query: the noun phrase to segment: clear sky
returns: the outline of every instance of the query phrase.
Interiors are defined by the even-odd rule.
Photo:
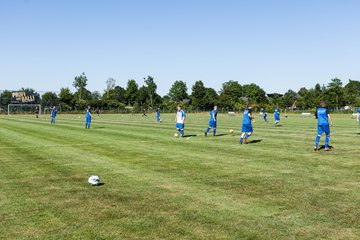
[[[211,87],[219,91],[223,82],[235,80],[242,84],[255,83],[268,92],[286,92],[289,88],[296,91],[303,87],[311,88],[317,83],[326,85],[332,78],[339,77],[345,85],[349,79],[360,80],[360,1],[356,0],[102,0],[0,0],[0,89],[16,90],[22,87],[31,87],[38,91],[59,91],[61,87],[72,87],[74,77],[84,72],[88,78],[88,90],[103,92],[106,80],[110,77],[115,78],[118,85],[125,87],[128,79],[134,79],[142,86],[144,77],[150,75],[154,77],[160,95],[166,95],[174,80],[182,80],[186,82],[189,90],[195,81],[202,80],[206,87]]]

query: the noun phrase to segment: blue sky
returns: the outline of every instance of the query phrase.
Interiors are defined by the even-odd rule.
[[[118,85],[125,87],[128,79],[134,79],[142,86],[144,77],[151,74],[156,80],[159,95],[166,95],[174,80],[182,80],[186,82],[189,90],[195,81],[202,80],[206,86],[219,91],[223,82],[235,80],[241,84],[256,83],[267,92],[285,92],[289,89],[298,90],[302,87],[312,88],[316,83],[327,84],[332,78],[339,77],[345,85],[349,79],[360,80],[360,1],[349,0],[201,0],[54,0],[0,0],[0,90],[7,89],[16,90],[22,87],[31,87],[39,91],[58,91],[62,87],[69,87],[73,90],[72,84],[74,77],[84,72],[88,78],[88,90],[104,92],[106,80],[110,77],[115,78]]]

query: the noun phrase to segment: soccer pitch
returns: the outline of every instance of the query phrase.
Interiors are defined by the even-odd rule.
[[[208,123],[208,114],[187,114],[184,138],[174,138],[175,129],[174,114],[161,114],[163,123],[156,123],[154,114],[143,118],[139,115],[108,115],[94,116],[91,129],[84,129],[84,116],[58,114],[55,125],[50,125],[50,116],[42,116],[38,119],[31,115],[0,116],[0,156],[1,162],[0,181],[1,187],[0,204],[1,220],[0,230],[2,239],[360,239],[360,171],[359,156],[360,130],[355,120],[346,115],[334,115],[330,144],[334,149],[330,152],[320,151],[316,154],[313,149],[316,134],[316,120],[292,115],[287,118],[282,117],[279,128],[272,125],[273,117],[269,116],[270,123],[265,124],[260,116],[255,115],[254,132],[246,146],[238,144],[243,115],[230,116],[218,114],[218,137],[203,137]],[[87,183],[87,177],[97,174],[105,185],[93,187]],[[228,132],[234,128],[234,135]],[[325,141],[322,135],[321,144]]]

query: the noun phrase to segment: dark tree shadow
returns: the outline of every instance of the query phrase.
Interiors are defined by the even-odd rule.
[[[262,139],[256,139],[254,140],[248,141],[247,143],[249,144],[258,143],[262,141]]]
[[[94,129],[102,129],[107,128],[102,126],[96,126],[98,127],[94,127]]]

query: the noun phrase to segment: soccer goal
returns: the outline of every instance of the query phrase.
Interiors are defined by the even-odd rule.
[[[8,104],[8,115],[15,114],[35,114],[35,113],[38,108],[38,114],[41,115],[41,105],[39,104],[25,104],[20,103],[16,104]]]

